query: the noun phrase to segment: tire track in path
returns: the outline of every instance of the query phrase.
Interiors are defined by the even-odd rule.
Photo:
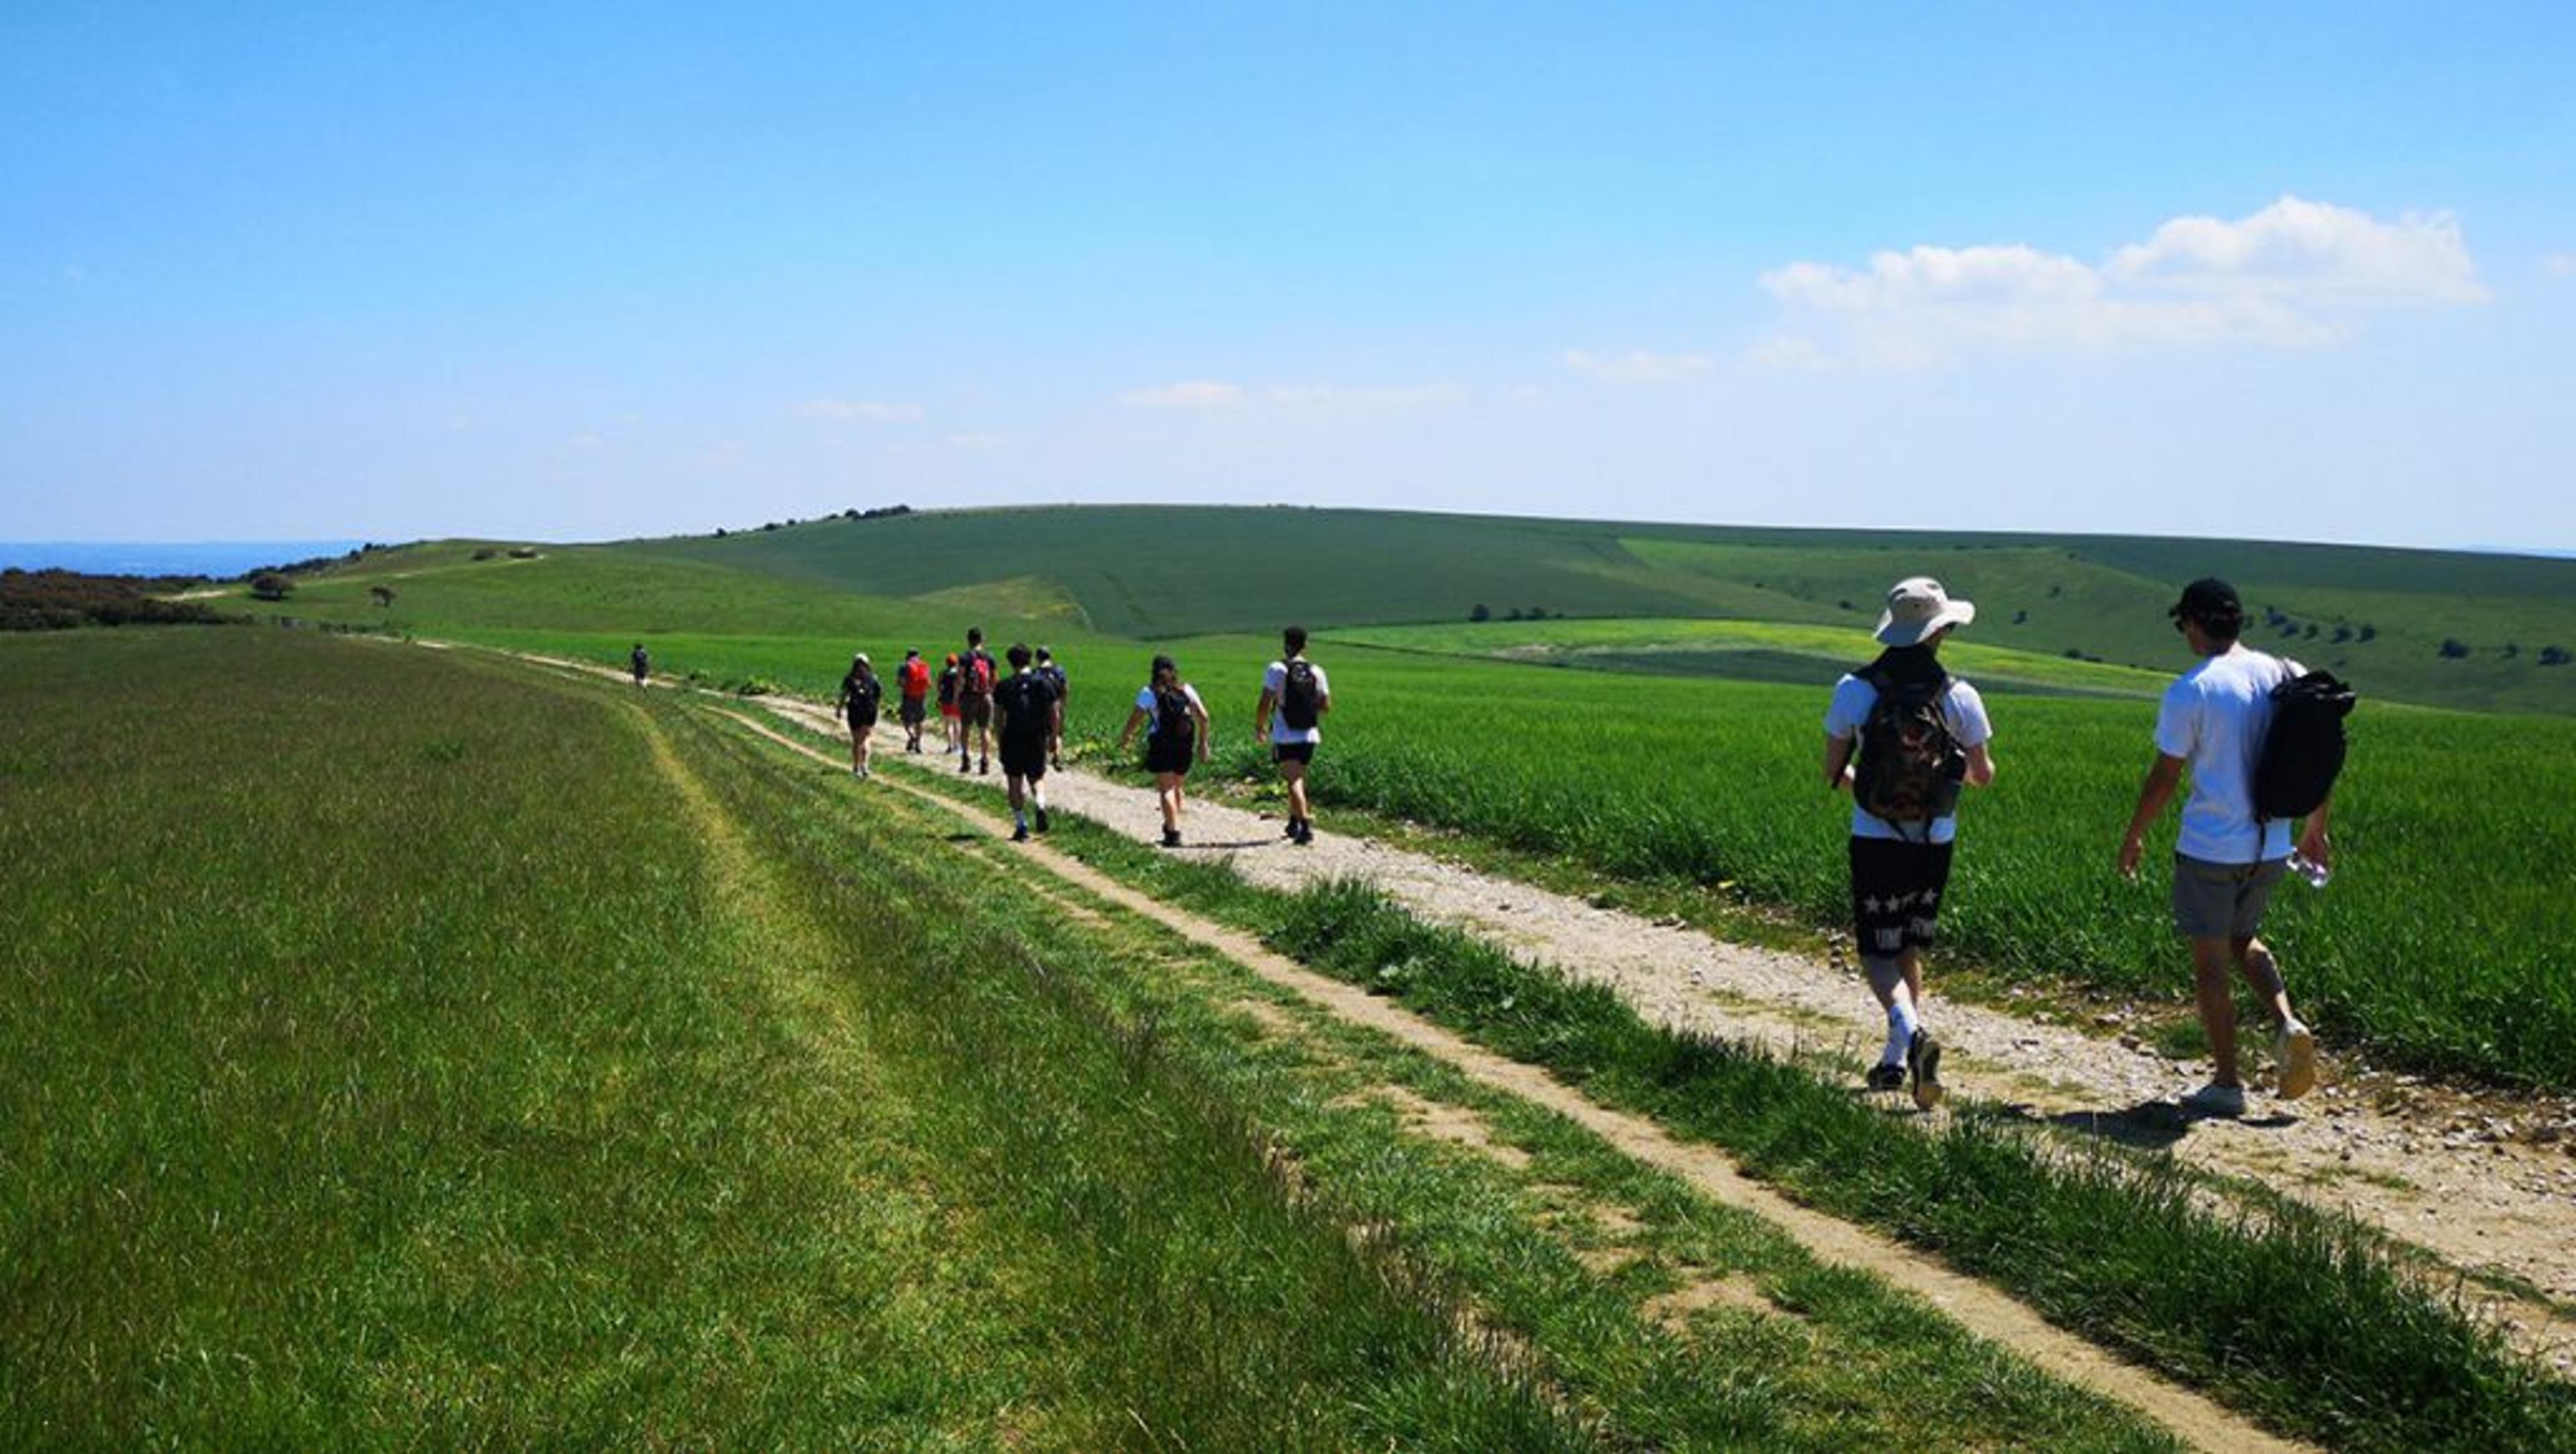
[[[1732,1159],[1714,1147],[1680,1140],[1650,1121],[1597,1105],[1537,1068],[1505,1058],[1342,981],[1314,973],[1239,931],[1172,907],[1040,842],[1014,846],[1034,867],[1220,953],[1350,1022],[1378,1031],[1446,1062],[1481,1084],[1525,1099],[1576,1122],[1641,1162],[1677,1175],[1716,1199],[1751,1212],[1779,1227],[1821,1262],[1855,1268],[1922,1298],[1977,1335],[2005,1346],[2055,1376],[2140,1412],[2198,1448],[2231,1451],[2300,1449],[2205,1396],[2057,1327],[2011,1296],[1859,1226],[1810,1210],[1744,1174]],[[882,772],[873,785],[918,799],[989,834],[1007,834],[1008,820]],[[846,770],[844,761],[738,710],[725,713],[745,728],[818,762]],[[808,727],[829,721],[817,708],[772,700],[770,710]],[[1054,805],[1089,814],[1093,809],[1059,793]],[[1131,792],[1092,780],[1093,788]]]

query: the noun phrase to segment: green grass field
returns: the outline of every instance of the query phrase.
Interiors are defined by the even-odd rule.
[[[642,558],[682,558],[885,597],[948,593],[1051,603],[1111,636],[1164,638],[1271,629],[1295,619],[1313,627],[1464,622],[1479,604],[1498,619],[1515,611],[1586,617],[1696,617],[1866,627],[1893,580],[1930,573],[1981,605],[1976,640],[2050,657],[2072,650],[2119,664],[2160,670],[2172,640],[2163,612],[2186,579],[2224,574],[2241,588],[2261,642],[2351,677],[2372,697],[2475,709],[2576,714],[2576,664],[2543,666],[2545,647],[2576,652],[2576,561],[2451,552],[2177,539],[1755,529],[1445,516],[1372,511],[1195,507],[1057,507],[934,513],[622,544],[617,551]],[[2458,639],[2468,654],[2444,658],[2444,640]]]
[[[700,1444],[914,1448],[1846,1448],[1902,1438],[2126,1451],[2171,1447],[2134,1417],[2067,1389],[1865,1277],[1819,1267],[1772,1229],[1636,1167],[1591,1136],[1368,1033],[1335,1024],[1152,926],[1066,918],[1004,853],[959,842],[955,825],[751,738],[691,700],[480,659],[306,633],[192,629],[0,641],[14,709],[0,725],[0,912],[19,930],[0,943],[0,1336],[0,1417],[16,1442],[93,1445]],[[1390,1091],[1485,1118],[1525,1161],[1474,1156],[1389,1114]],[[1711,1276],[1758,1288],[1758,1305],[1661,1314],[1658,1298]]]

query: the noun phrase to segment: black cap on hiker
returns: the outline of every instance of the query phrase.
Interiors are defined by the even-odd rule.
[[[2234,587],[2225,581],[2214,577],[2206,577],[2194,581],[2185,587],[2179,601],[2169,609],[2169,615],[2178,622],[2186,620],[2200,622],[2240,620],[2242,616],[2241,601]]]

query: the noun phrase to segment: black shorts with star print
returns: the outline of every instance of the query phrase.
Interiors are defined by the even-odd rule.
[[[1927,948],[1934,943],[1936,918],[1950,872],[1953,845],[1946,843],[1930,844],[1856,837],[1849,839],[1855,942],[1861,955],[1891,958],[1909,948]]]

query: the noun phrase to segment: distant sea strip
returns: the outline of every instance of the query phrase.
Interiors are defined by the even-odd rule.
[[[113,575],[234,577],[262,566],[279,565],[325,556],[338,556],[357,548],[362,542],[351,540],[328,541],[115,543],[111,542],[0,542],[0,569],[66,569],[91,574]]]

